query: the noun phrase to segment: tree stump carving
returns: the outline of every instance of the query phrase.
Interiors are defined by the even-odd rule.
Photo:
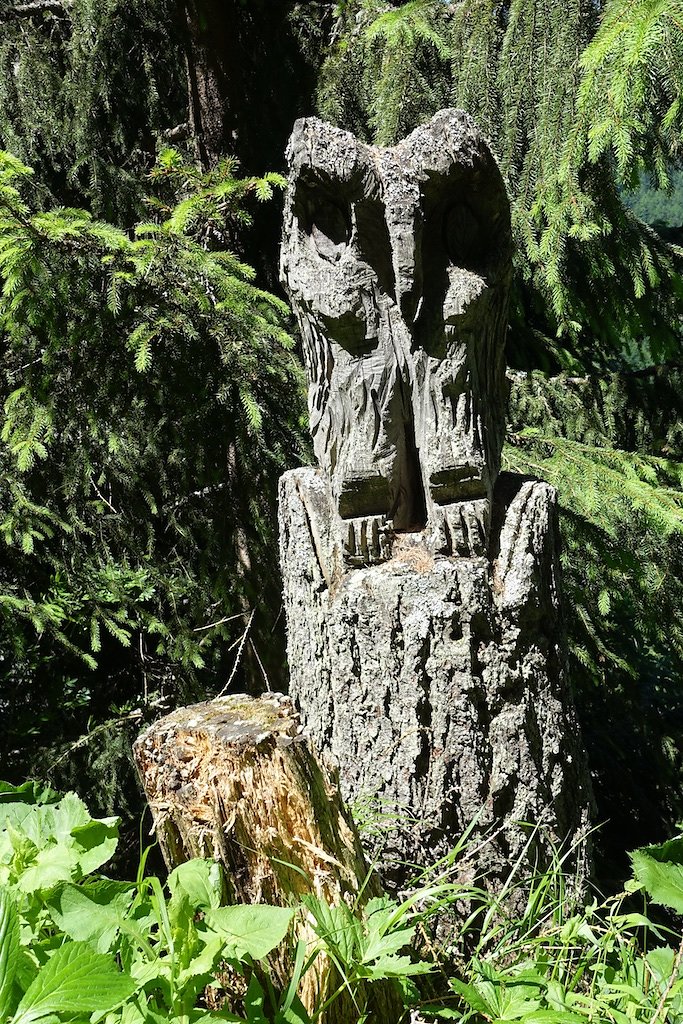
[[[395,861],[428,864],[447,851],[472,819],[495,836],[468,866],[472,874],[498,886],[519,854],[548,857],[549,844],[575,840],[587,830],[591,790],[564,665],[555,492],[545,483],[498,473],[504,432],[505,389],[503,351],[511,266],[509,206],[498,167],[469,116],[447,109],[390,150],[363,145],[348,133],[311,118],[297,122],[290,141],[281,271],[301,329],[308,372],[311,428],[318,467],[285,473],[280,486],[280,537],[292,696],[314,745],[337,763],[346,800],[370,794],[414,824],[393,834]],[[529,846],[530,826],[539,830]]]

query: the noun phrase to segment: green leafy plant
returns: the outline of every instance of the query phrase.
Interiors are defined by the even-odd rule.
[[[0,783],[0,1015],[9,1024],[25,1024],[44,1018],[64,1020],[93,1013],[110,1024],[158,1024],[165,1020],[204,1024],[213,1020],[255,1024],[311,1024],[297,993],[302,978],[322,954],[330,957],[344,980],[314,1017],[348,990],[361,1008],[373,983],[424,973],[429,967],[398,954],[411,942],[415,928],[407,922],[413,904],[374,899],[365,908],[331,907],[312,896],[298,906],[225,905],[221,865],[199,859],[180,864],[164,883],[145,873],[147,854],[143,856],[135,882],[116,881],[97,873],[114,852],[118,819],[93,820],[75,794],[59,795],[28,784],[19,788]],[[291,975],[283,986],[271,975],[268,958],[284,942],[290,942],[295,921],[302,923],[304,913],[315,921],[319,942],[310,948],[299,938],[291,952]]]
[[[63,797],[28,784],[17,788],[0,783],[0,835],[5,872],[0,889],[0,1016],[10,1024],[91,1019],[113,1024],[159,1024],[171,1020],[189,1024],[311,1024],[344,994],[351,1024],[371,1020],[373,985],[399,984],[405,1001],[422,1019],[549,1024],[580,1024],[587,1022],[682,1024],[683,1018],[683,941],[676,950],[667,941],[681,937],[633,905],[639,892],[676,913],[683,911],[683,840],[679,838],[632,853],[634,877],[623,892],[602,902],[579,903],[565,858],[558,856],[548,870],[531,878],[521,877],[519,864],[499,894],[453,881],[468,835],[452,855],[422,872],[410,896],[400,901],[375,897],[364,906],[330,905],[309,894],[300,907],[225,906],[220,865],[195,859],[172,870],[166,883],[145,874],[146,855],[142,858],[136,882],[115,882],[96,873],[107,856],[114,823],[90,819],[72,793]],[[298,998],[299,984],[321,954],[331,960],[338,978],[338,987],[309,1017]],[[60,878],[46,873],[43,887],[33,884],[34,860],[21,861],[18,852],[40,835],[41,848],[64,852],[70,866]],[[318,941],[308,946],[301,939],[291,951],[291,976],[282,985],[271,972],[268,957],[290,938],[301,913],[313,927]],[[447,914],[455,928],[439,943],[426,937],[430,922]],[[430,999],[426,1000],[412,980],[429,973]],[[428,963],[415,950],[416,944],[431,951]]]
[[[413,915],[413,899],[400,904],[385,897],[371,899],[364,908],[351,908],[342,902],[337,906],[331,906],[313,895],[305,895],[301,901],[312,917],[314,928],[324,951],[336,968],[339,978],[339,988],[328,998],[328,1004],[344,991],[349,993],[361,1016],[366,1012],[369,995],[367,982],[400,981],[405,985],[411,977],[429,973],[432,969],[431,965],[411,957],[404,951],[413,943],[416,927],[410,920]]]
[[[665,940],[679,937],[651,919],[646,910],[634,909],[632,893],[642,887],[637,881],[627,886],[627,890],[600,903],[595,899],[585,905],[577,904],[561,858],[545,872],[530,879],[518,878],[496,897],[477,889],[461,890],[460,899],[466,897],[472,912],[459,931],[456,958],[457,973],[448,980],[452,997],[422,1005],[421,1011],[427,1018],[498,1023],[516,1020],[528,1024],[579,1024],[591,1021],[620,1023],[665,1021],[677,1024],[683,1019],[683,979],[681,975],[681,957]],[[521,904],[514,894],[525,895]]]
[[[630,854],[633,870],[634,878],[630,889],[643,889],[652,901],[669,909],[680,915],[683,915],[683,837],[679,836],[664,843],[638,849]]]
[[[6,1020],[13,1024],[26,1024],[47,1018],[54,1020],[71,1019],[75,1016],[106,1013],[112,1011],[132,995],[136,987],[133,979],[119,970],[114,957],[94,953],[88,943],[68,942],[62,945],[39,970],[12,1013],[11,997],[5,1001]],[[0,889],[0,913],[3,919],[3,946],[11,941],[12,930],[17,920],[9,895]],[[0,980],[0,989],[6,988],[11,991],[16,980],[16,954],[12,948],[0,949],[5,974]]]
[[[250,973],[287,935],[296,910],[264,906],[223,906],[223,882],[219,864],[198,859],[181,865],[168,876],[167,893],[158,878],[144,875],[144,857],[136,883],[114,881],[95,874],[112,856],[116,845],[118,819],[93,820],[76,794],[61,796],[29,786],[0,785],[0,1003],[10,1024],[26,1024],[45,1017],[68,1019],[75,1015],[108,1014],[108,1021],[153,1023],[168,1018],[196,1021],[212,1018],[200,998],[208,985],[219,986],[220,966]],[[223,1012],[219,1019],[241,1021],[245,1018]]]

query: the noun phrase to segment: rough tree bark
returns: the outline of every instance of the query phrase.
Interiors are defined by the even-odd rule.
[[[168,868],[194,857],[216,858],[224,865],[230,903],[262,903],[289,906],[304,893],[313,893],[333,905],[344,899],[357,900],[363,886],[361,903],[380,892],[376,875],[371,877],[355,830],[334,783],[323,769],[302,732],[300,722],[288,700],[274,693],[257,699],[239,694],[177,710],[154,724],[134,743],[134,756],[153,816],[157,836]],[[339,985],[339,978],[326,957],[319,957],[313,969],[305,975],[299,996],[310,1013],[319,1008]],[[398,1021],[400,1003],[393,989],[379,987],[374,1008],[386,1022]],[[352,1002],[343,996],[320,1019],[327,1024],[346,1024],[355,1018]],[[293,963],[283,951],[270,964],[272,976],[287,984]],[[297,934],[313,943],[313,931],[302,921]]]
[[[452,848],[465,828],[476,818],[475,837],[491,836],[463,861],[462,880],[486,877],[486,885],[498,888],[516,861],[548,863],[553,845],[577,841],[587,832],[591,797],[585,758],[565,672],[557,549],[556,494],[548,484],[503,473],[495,489],[490,557],[454,558],[432,555],[418,534],[406,534],[396,542],[389,562],[348,571],[335,535],[335,516],[327,483],[319,471],[304,468],[284,475],[280,488],[281,549],[289,643],[290,689],[312,742],[338,765],[344,799],[379,798],[382,810],[397,817],[384,854],[389,877],[402,884],[410,873],[404,863],[430,865]]]
[[[289,19],[293,6],[292,0],[249,0],[248,4],[235,0],[181,0],[180,9],[186,25],[186,59],[190,120],[201,164],[208,169],[222,156],[237,156],[247,173],[263,173],[272,168],[273,154],[282,152],[294,118],[309,108],[315,79],[314,70],[307,62],[294,35]],[[274,222],[271,240],[274,245],[276,234]]]

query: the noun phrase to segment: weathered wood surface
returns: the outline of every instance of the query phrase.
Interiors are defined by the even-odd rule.
[[[394,831],[394,859],[428,865],[448,850],[472,819],[478,818],[478,834],[495,833],[468,863],[470,874],[485,875],[494,887],[525,849],[528,861],[587,830],[590,787],[564,666],[554,491],[542,482],[498,477],[505,413],[504,349],[512,253],[508,197],[496,162],[472,119],[460,110],[442,110],[391,149],[367,146],[348,133],[311,117],[296,122],[287,151],[289,169],[280,270],[300,326],[309,377],[311,430],[318,467],[285,474],[280,489],[280,535],[292,694],[315,746],[337,761],[345,797],[375,796],[411,825]],[[526,849],[532,827],[540,829]]]
[[[228,903],[263,903],[289,907],[304,893],[312,893],[333,905],[342,900],[356,900],[362,886],[363,902],[380,891],[376,875],[370,878],[358,836],[335,784],[322,767],[302,732],[300,721],[287,698],[275,693],[255,698],[240,693],[180,709],[154,723],[135,743],[133,751],[164,858],[169,868],[197,856],[218,859],[225,869]],[[340,978],[324,955],[304,977],[299,997],[310,1012],[318,1009],[339,985]],[[400,1004],[393,989],[379,986],[375,994],[375,1011],[389,1024],[400,1016]],[[322,1024],[345,1024],[356,1019],[349,997],[341,997],[319,1018]],[[272,975],[286,985],[294,965],[285,953],[271,958]],[[317,939],[303,918],[296,923],[297,933],[313,947]]]
[[[463,867],[464,877],[486,876],[488,885],[498,887],[528,842],[532,826],[540,827],[526,854],[526,863],[549,858],[550,845],[578,839],[589,828],[590,784],[564,663],[555,491],[545,483],[503,473],[496,488],[490,556],[455,559],[431,554],[420,533],[395,536],[391,561],[349,571],[335,530],[333,500],[322,472],[308,468],[285,473],[280,484],[280,531],[291,690],[312,743],[338,764],[344,798],[378,797],[384,809],[399,817],[385,852],[400,883],[410,874],[401,863],[432,864],[449,850],[476,816],[476,837],[492,836]]]
[[[501,173],[483,137],[464,111],[444,109],[393,148],[366,146],[349,133],[311,117],[296,122],[288,147],[289,181],[285,204],[281,273],[301,329],[308,372],[310,425],[316,457],[331,486],[341,543],[350,566],[381,562],[390,556],[393,530],[424,530],[424,543],[431,551],[452,554],[484,553],[488,536],[492,490],[498,471],[504,432],[505,384],[504,351],[512,250],[509,206]]]

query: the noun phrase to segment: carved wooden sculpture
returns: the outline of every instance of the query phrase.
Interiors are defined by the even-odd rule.
[[[309,377],[311,428],[319,467],[285,473],[280,486],[280,535],[292,694],[314,744],[337,762],[345,798],[372,793],[412,825],[394,834],[397,860],[429,863],[449,849],[472,818],[496,836],[469,865],[494,886],[523,851],[547,859],[550,844],[576,839],[587,827],[591,788],[564,667],[555,492],[546,483],[498,473],[504,430],[505,387],[503,349],[511,263],[509,207],[498,167],[470,118],[460,111],[445,110],[390,150],[366,146],[345,132],[312,118],[297,122],[291,138],[281,268],[303,335]]]
[[[467,116],[459,111],[443,111],[393,149],[381,149],[361,144],[350,134],[311,118],[297,122],[289,144],[290,175],[281,270],[301,327],[310,379],[310,414],[316,457],[331,481],[348,560],[366,564],[389,556],[392,531],[426,530],[430,549],[447,553],[482,553],[486,548],[492,491],[499,467],[505,394],[503,351],[510,273],[510,226],[508,201],[497,164]]]

